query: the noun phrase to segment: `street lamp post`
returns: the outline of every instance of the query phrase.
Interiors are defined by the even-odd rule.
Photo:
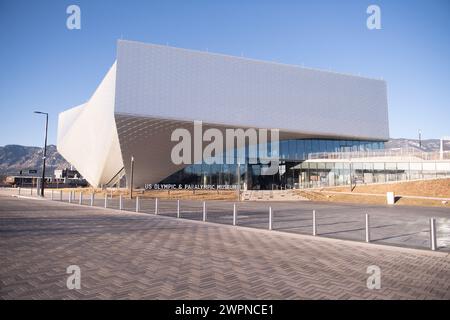
[[[418,132],[419,136],[419,148],[422,148],[422,141],[421,136],[421,132],[420,128]]]
[[[134,169],[134,156],[132,156],[131,159],[131,171],[130,188],[130,198],[133,199],[133,191]]]
[[[43,156],[43,167],[42,172],[41,191],[41,196],[44,197],[45,182],[45,178],[46,158],[47,141],[48,125],[48,113],[39,111],[34,111],[34,113],[39,114],[45,115],[46,116],[45,133],[44,149]]]
[[[240,201],[240,164],[238,161],[237,168],[237,193],[238,201]]]

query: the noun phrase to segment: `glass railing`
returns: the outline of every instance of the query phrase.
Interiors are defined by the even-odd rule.
[[[395,149],[367,150],[340,152],[325,152],[309,153],[307,158],[308,160],[321,159],[354,159],[363,158],[363,159],[379,157],[392,158],[399,158],[403,160],[450,160],[450,151],[438,152],[440,151],[432,152],[425,152],[412,148],[397,148]]]

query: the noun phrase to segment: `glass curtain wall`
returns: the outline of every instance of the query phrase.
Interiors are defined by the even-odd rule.
[[[295,187],[306,188],[347,185],[350,185],[350,180],[352,179],[353,184],[360,184],[379,183],[401,181],[423,179],[430,179],[450,177],[450,162],[440,161],[404,162],[369,162],[361,163],[357,162],[353,163],[347,162],[304,162],[296,166],[292,169],[298,178]]]
[[[303,139],[299,140],[285,140],[280,142],[279,147],[280,163],[278,173],[271,176],[261,176],[261,169],[262,165],[258,163],[254,164],[248,160],[249,151],[247,146],[244,154],[246,155],[245,159],[237,159],[237,149],[233,152],[225,153],[223,157],[223,164],[200,164],[190,165],[166,178],[159,183],[164,184],[217,185],[225,186],[230,185],[235,185],[240,182],[242,188],[253,189],[277,189],[292,188],[299,184],[299,173],[292,169],[307,158],[309,153],[326,152],[335,152],[349,150],[359,151],[380,149],[384,149],[384,142],[372,141],[342,140],[308,139]],[[313,183],[320,184],[328,183],[332,180],[341,183],[349,179],[349,168],[338,169],[332,179],[326,173],[330,168],[321,165],[320,168],[311,168],[312,172],[308,173],[308,177],[311,177]],[[270,156],[270,143],[268,149]]]

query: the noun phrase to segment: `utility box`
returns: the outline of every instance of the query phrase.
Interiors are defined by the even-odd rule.
[[[394,205],[395,201],[395,199],[394,192],[387,192],[386,194],[387,200],[387,204],[390,205]]]

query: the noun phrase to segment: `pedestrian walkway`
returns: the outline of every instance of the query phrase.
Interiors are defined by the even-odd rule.
[[[0,298],[5,299],[383,299],[450,299],[450,261],[448,253],[392,247],[249,228],[243,228],[168,217],[67,204],[56,201],[43,201],[14,198],[0,194]],[[66,270],[69,265],[78,265],[81,270],[81,290],[69,290],[66,286],[67,275]],[[367,266],[377,265],[381,270],[381,290],[367,288]]]

